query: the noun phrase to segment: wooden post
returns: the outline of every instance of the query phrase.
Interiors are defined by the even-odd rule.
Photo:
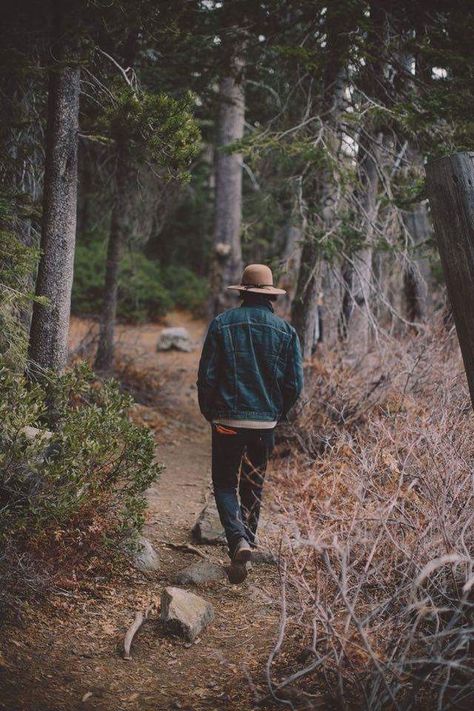
[[[437,242],[464,363],[473,407],[474,407],[474,152],[464,152],[436,159],[426,165],[427,188]]]

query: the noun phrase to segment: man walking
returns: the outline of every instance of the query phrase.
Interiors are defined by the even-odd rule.
[[[303,383],[302,360],[298,337],[294,328],[274,313],[272,302],[286,291],[274,287],[271,269],[264,265],[254,264],[246,267],[240,284],[227,287],[239,291],[242,299],[241,305],[217,316],[210,324],[201,355],[197,382],[199,403],[202,414],[212,425],[212,476],[215,499],[221,522],[225,530],[231,563],[227,571],[230,582],[236,584],[241,583],[247,575],[246,563],[251,560],[252,550],[256,545],[256,537],[264,479],[268,459],[274,447],[274,428],[287,414],[299,396]]]

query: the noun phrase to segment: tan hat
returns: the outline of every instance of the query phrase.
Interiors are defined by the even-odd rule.
[[[241,284],[237,285],[231,285],[226,288],[246,292],[268,294],[286,294],[285,290],[273,286],[273,277],[271,269],[267,266],[262,264],[252,264],[245,267],[242,277]]]

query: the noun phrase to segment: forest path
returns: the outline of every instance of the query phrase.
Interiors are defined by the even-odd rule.
[[[279,589],[277,569],[270,565],[255,565],[244,585],[232,587],[226,579],[197,586],[182,586],[206,599],[214,605],[215,619],[192,645],[165,635],[158,622],[160,593],[165,586],[174,584],[176,572],[201,558],[166,544],[190,543],[192,526],[210,491],[210,429],[198,412],[195,382],[204,324],[178,312],[168,318],[169,326],[186,325],[197,345],[192,353],[156,353],[156,342],[162,326],[152,325],[119,328],[119,362],[124,380],[143,403],[136,406],[134,416],[152,426],[157,440],[157,459],[167,467],[148,492],[147,524],[144,532],[160,554],[160,569],[155,573],[146,575],[126,570],[119,580],[100,582],[56,595],[47,608],[30,609],[24,627],[12,629],[2,647],[7,662],[0,676],[0,709],[7,711],[159,711],[168,709],[249,711],[256,706],[249,679],[262,685],[261,674],[277,632]],[[132,645],[132,661],[122,660],[123,637],[136,612],[151,604],[155,605],[152,615],[137,634]],[[228,560],[224,546],[202,546],[198,547],[211,561],[223,564]],[[91,324],[76,320],[73,324],[73,346],[85,336]]]

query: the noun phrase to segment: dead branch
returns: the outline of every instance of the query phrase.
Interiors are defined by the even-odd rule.
[[[175,550],[191,553],[197,555],[202,558],[207,560],[208,556],[193,545],[185,543],[181,544],[177,544],[172,542],[166,541],[161,541],[159,542]]]
[[[152,608],[149,607],[143,612],[140,611],[135,614],[135,618],[132,624],[127,631],[125,636],[124,643],[124,660],[132,660],[131,651],[131,645],[134,637],[136,633],[140,628],[144,622],[148,617],[150,613]]]

